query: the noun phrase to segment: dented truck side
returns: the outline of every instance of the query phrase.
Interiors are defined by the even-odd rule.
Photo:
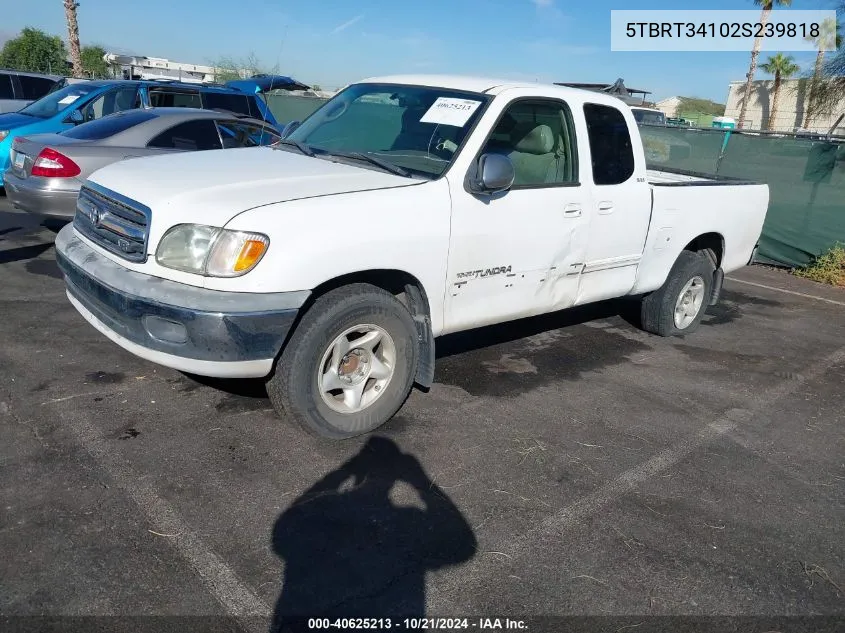
[[[311,431],[335,439],[366,433],[387,421],[401,406],[414,383],[427,387],[432,381],[435,338],[441,335],[622,296],[641,302],[644,329],[663,336],[692,333],[718,295],[724,274],[749,264],[769,205],[767,186],[647,168],[636,122],[627,106],[612,97],[567,88],[462,77],[404,76],[371,79],[348,87],[289,134],[279,146],[141,159],[113,165],[94,173],[86,185],[97,212],[87,208],[57,236],[57,251],[72,303],[91,324],[116,343],[138,356],[182,371],[212,376],[265,378],[273,406]],[[134,240],[142,257],[133,261],[109,246],[117,240]]]

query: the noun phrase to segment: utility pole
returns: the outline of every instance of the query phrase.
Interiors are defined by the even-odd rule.
[[[77,16],[77,8],[80,4],[74,0],[63,0],[66,16],[70,51],[73,68],[72,72],[74,77],[82,77],[83,73]]]

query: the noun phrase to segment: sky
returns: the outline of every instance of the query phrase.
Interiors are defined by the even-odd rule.
[[[333,89],[369,76],[399,73],[438,73],[469,74],[518,80],[610,83],[622,77],[627,87],[651,91],[654,101],[676,95],[701,97],[724,103],[730,82],[744,79],[750,55],[744,52],[610,52],[610,13],[612,9],[703,9],[700,3],[659,0],[589,0],[309,0],[145,0],[141,3],[115,0],[83,0],[78,11],[82,44],[102,44],[108,51],[167,58],[179,62],[210,64],[222,58],[242,59],[253,53],[265,66],[309,84]],[[0,41],[29,26],[66,37],[63,6],[59,0],[34,0],[4,3]],[[754,9],[753,1],[711,0],[706,9]],[[833,9],[836,0],[793,0],[792,9]],[[791,53],[802,67],[809,70],[816,55],[810,53]]]

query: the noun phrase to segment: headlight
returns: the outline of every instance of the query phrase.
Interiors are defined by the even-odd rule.
[[[214,277],[235,277],[245,274],[254,268],[262,258],[269,245],[269,238],[262,234],[230,230],[197,224],[183,224],[175,226],[168,230],[161,240],[156,251],[156,260],[160,265],[182,271]]]
[[[0,142],[1,142],[9,135],[10,131],[8,130],[0,130]]]

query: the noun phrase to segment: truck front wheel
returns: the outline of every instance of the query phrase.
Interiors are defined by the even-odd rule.
[[[276,412],[293,418],[312,433],[333,439],[345,439],[369,432],[387,422],[405,402],[413,384],[417,361],[417,334],[414,322],[407,308],[390,293],[370,284],[350,284],[320,296],[304,315],[276,363],[275,371],[267,383],[267,390]]]
[[[644,330],[664,337],[683,335],[693,332],[698,328],[711,298],[715,268],[710,258],[704,253],[688,251],[682,251],[662,287],[642,299],[641,314],[641,323]]]

